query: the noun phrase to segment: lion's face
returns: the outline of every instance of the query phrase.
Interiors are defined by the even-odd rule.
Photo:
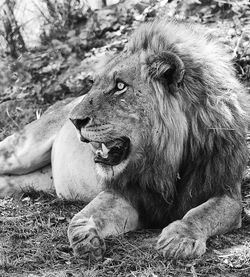
[[[104,70],[96,77],[92,88],[81,103],[76,106],[71,115],[71,119],[80,132],[81,140],[90,144],[94,153],[94,160],[97,166],[99,173],[114,176],[124,170],[130,161],[136,162],[145,149],[145,141],[149,141],[149,137],[151,136],[152,122],[151,116],[153,108],[149,84],[142,80],[140,63],[138,55],[131,55],[127,57],[119,56],[109,61]]]

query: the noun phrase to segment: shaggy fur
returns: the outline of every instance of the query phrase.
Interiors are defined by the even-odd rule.
[[[230,59],[223,49],[212,40],[197,33],[189,26],[161,21],[142,26],[133,36],[127,48],[126,56],[139,55],[142,63],[142,73],[147,83],[152,87],[153,118],[147,134],[140,143],[144,146],[139,159],[129,164],[124,172],[107,182],[107,187],[119,192],[132,202],[136,209],[140,211],[140,217],[146,227],[158,226],[165,226],[171,221],[182,218],[187,211],[203,203],[212,197],[225,194],[236,195],[240,198],[236,185],[241,179],[246,164],[247,154],[245,138],[246,114],[239,103],[238,97],[244,97],[244,88],[236,78]],[[168,68],[172,58],[175,59],[173,69],[176,73],[173,79],[169,79],[167,74],[172,74]],[[174,57],[169,57],[171,52]]]
[[[125,52],[109,60],[103,70],[97,78],[92,89],[83,101],[73,110],[71,117],[83,137],[89,141],[107,142],[122,137],[127,137],[130,141],[130,152],[127,158],[118,165],[108,167],[101,164],[96,165],[103,178],[104,194],[100,194],[85,208],[73,218],[69,228],[69,239],[76,254],[83,255],[89,253],[97,259],[102,258],[99,254],[105,250],[103,238],[123,227],[122,222],[130,222],[125,231],[134,230],[140,227],[164,227],[157,244],[157,248],[164,256],[183,257],[201,256],[206,250],[207,237],[241,227],[241,206],[240,183],[247,158],[247,149],[245,138],[247,119],[240,98],[245,96],[244,88],[236,78],[230,59],[223,49],[211,39],[197,33],[192,28],[181,23],[169,23],[163,20],[141,26],[132,37]],[[116,82],[123,82],[125,89],[121,94]],[[92,216],[96,226],[93,233]],[[127,212],[130,207],[129,217]],[[92,243],[97,236],[97,241]]]

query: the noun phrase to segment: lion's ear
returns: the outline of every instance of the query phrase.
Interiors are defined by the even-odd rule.
[[[154,80],[158,80],[164,84],[164,86],[168,86],[169,90],[171,93],[175,93],[183,78],[185,70],[183,61],[175,54],[171,52],[163,52],[157,55],[151,55],[147,57],[148,72],[150,77]]]

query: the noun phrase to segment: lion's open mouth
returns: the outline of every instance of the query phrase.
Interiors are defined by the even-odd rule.
[[[84,142],[90,143],[95,156],[94,157],[94,162],[111,166],[114,166],[119,164],[128,157],[128,156],[130,149],[130,139],[126,137],[121,137],[110,141],[102,142],[90,141],[86,139],[83,139]]]

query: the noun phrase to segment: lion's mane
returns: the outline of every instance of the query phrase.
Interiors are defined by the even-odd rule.
[[[145,226],[161,227],[176,219],[182,218],[188,210],[204,202],[214,196],[219,196],[223,194],[240,194],[236,188],[241,179],[247,157],[247,150],[245,140],[245,113],[238,99],[244,94],[244,88],[236,78],[230,58],[221,47],[210,38],[196,33],[191,27],[181,24],[161,21],[144,25],[136,31],[127,47],[127,55],[138,53],[141,57],[141,65],[145,79],[152,88],[152,100],[154,104],[154,128],[159,131],[141,140],[142,149],[139,162],[129,164],[124,172],[118,177],[108,183],[108,187],[121,193],[137,208],[140,213],[141,219]],[[164,69],[164,55],[170,52],[175,55],[180,62],[174,67],[178,74],[174,77],[181,81],[171,86],[163,78],[158,78]],[[152,56],[158,57],[152,60]]]

